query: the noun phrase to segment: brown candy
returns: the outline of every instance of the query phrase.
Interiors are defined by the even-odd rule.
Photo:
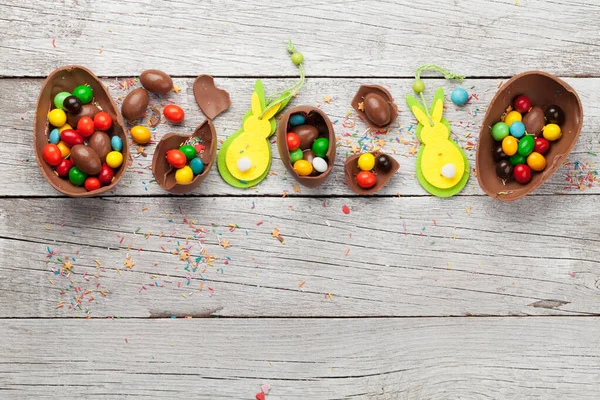
[[[128,94],[123,101],[121,108],[121,111],[124,118],[130,121],[138,119],[142,117],[146,111],[149,103],[149,95],[146,89],[142,88],[138,88],[128,93]]]
[[[278,123],[277,136],[277,144],[281,160],[291,176],[304,186],[313,188],[323,184],[331,172],[335,161],[336,151],[336,146],[335,133],[331,122],[325,113],[320,109],[310,106],[297,106],[282,115]],[[298,113],[305,114],[305,124],[314,127],[318,133],[318,137],[328,138],[329,142],[329,147],[325,156],[325,160],[328,167],[326,171],[318,174],[315,170],[310,176],[301,176],[294,170],[290,160],[290,153],[287,144],[287,133],[292,130],[289,124],[290,116]],[[304,152],[304,160],[314,156],[311,149]]]
[[[198,105],[207,118],[212,120],[221,113],[228,109],[231,105],[230,94],[226,91],[215,86],[213,77],[209,75],[199,75],[194,82],[193,87],[194,96]]]
[[[93,119],[94,117],[100,110],[96,105],[92,104],[86,104],[81,107],[81,111],[77,114],[67,113],[67,123],[75,130],[79,121],[82,117],[87,116]]]
[[[527,133],[532,134],[536,136],[540,136],[545,125],[544,110],[539,106],[533,106],[523,117],[523,121],[522,121],[525,126]]]
[[[112,150],[110,137],[104,132],[100,131],[97,131],[92,134],[88,140],[88,146],[93,149],[100,159],[103,164],[106,159],[107,154]]]
[[[80,145],[76,145],[71,148],[71,160],[75,166],[79,168],[83,172],[89,175],[96,175],[100,172],[102,163],[98,155],[90,146]]]
[[[182,135],[170,133],[162,137],[155,150],[152,162],[152,172],[158,184],[164,189],[172,193],[182,194],[187,193],[197,188],[200,184],[207,176],[217,156],[217,140],[216,131],[211,121],[207,119],[198,126],[192,135]],[[201,174],[195,175],[191,183],[185,184],[178,184],[175,179],[175,175],[176,169],[171,167],[167,161],[166,156],[167,151],[173,149],[177,149],[187,140],[192,137],[197,137],[202,140],[200,144],[205,146],[203,152],[198,154],[205,167]]]
[[[111,136],[116,135],[120,137],[123,143],[122,153],[125,160],[129,158],[129,148],[124,129],[124,124],[121,115],[102,82],[88,69],[78,66],[65,66],[52,72],[43,83],[38,99],[34,123],[34,146],[40,169],[45,179],[57,190],[66,195],[76,197],[88,197],[101,194],[114,188],[121,179],[127,168],[125,163],[115,170],[115,176],[111,183],[89,193],[83,186],[79,187],[75,186],[67,179],[60,178],[49,164],[43,160],[43,148],[48,142],[49,125],[46,114],[53,108],[53,99],[57,93],[65,91],[70,92],[79,85],[88,85],[92,88],[94,96],[94,104],[97,104],[112,117],[113,124],[107,133]],[[68,115],[68,123],[75,129],[80,116],[86,115],[92,117],[101,110],[95,105],[89,104],[82,106],[82,110],[77,116],[77,120],[73,120],[73,115]],[[91,171],[97,171],[94,166]]]
[[[153,93],[161,94],[165,94],[170,92],[173,88],[173,82],[170,76],[164,72],[154,69],[143,71],[140,75],[140,82],[144,88]]]
[[[484,192],[490,196],[502,201],[511,201],[522,197],[532,192],[550,178],[563,163],[574,146],[578,138],[583,123],[583,110],[579,97],[572,87],[560,79],[550,74],[539,71],[530,71],[515,76],[502,85],[492,100],[488,108],[481,127],[476,156],[476,173],[479,184]],[[563,135],[561,139],[552,143],[549,150],[545,155],[547,163],[546,169],[538,173],[534,173],[530,182],[524,185],[512,180],[505,183],[496,176],[496,162],[490,152],[496,143],[490,132],[490,127],[500,120],[507,107],[512,104],[515,97],[520,94],[527,96],[533,105],[543,108],[553,104],[558,105],[565,112],[565,123],[561,126]]]
[[[313,143],[319,136],[319,132],[315,126],[304,124],[291,128],[290,132],[296,133],[299,137],[300,141],[300,149],[305,150],[311,148]]]
[[[387,162],[384,167],[380,166],[380,163],[376,162],[373,172],[374,172],[377,178],[376,184],[370,188],[366,189],[359,186],[356,181],[356,177],[361,170],[358,165],[358,160],[361,154],[356,154],[348,157],[344,165],[345,177],[345,182],[351,190],[360,195],[366,195],[376,193],[389,181],[400,167],[399,163],[392,157],[386,154],[379,152],[371,152],[377,161],[382,156],[387,157]]]
[[[387,129],[395,120],[398,114],[398,109],[389,91],[381,86],[377,85],[361,85],[358,91],[354,97],[351,104],[358,114],[372,129],[381,130]]]

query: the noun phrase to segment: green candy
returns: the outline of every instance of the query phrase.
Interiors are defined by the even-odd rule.
[[[503,122],[498,122],[493,126],[492,131],[492,135],[495,140],[499,142],[503,140],[505,137],[509,135],[509,128],[507,124]]]
[[[297,161],[303,159],[303,151],[299,148],[291,152],[290,153],[290,162],[292,165]]]
[[[63,105],[65,98],[71,95],[69,92],[59,92],[54,98],[54,103],[55,107],[62,110],[63,109]]]
[[[179,148],[179,149],[186,157],[188,161],[191,160],[196,157],[197,153],[195,149],[192,145],[184,145]]]
[[[72,167],[69,171],[69,179],[73,185],[78,186],[82,186],[87,178],[87,174],[86,174],[76,167]]]
[[[329,148],[329,140],[325,138],[318,138],[313,142],[312,149],[313,153],[318,157],[324,158]]]
[[[517,154],[514,155],[509,157],[509,162],[514,166],[521,164],[526,164],[526,157],[517,153]]]
[[[79,86],[78,86],[74,89],[72,94],[80,100],[82,104],[86,104],[90,103],[93,97],[93,93],[92,89],[88,86],[86,85],[81,85]]]
[[[527,135],[520,139],[518,146],[518,151],[517,149],[518,154],[525,157],[532,153],[533,149],[534,149],[535,143],[534,136],[530,135]]]

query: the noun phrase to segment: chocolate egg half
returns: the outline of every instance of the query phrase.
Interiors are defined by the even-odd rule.
[[[155,69],[151,69],[145,71],[140,74],[140,82],[144,88],[153,93],[161,94],[165,94],[170,92],[173,88],[173,82],[170,76],[164,72]]]
[[[149,95],[146,89],[142,88],[138,88],[130,92],[123,101],[121,108],[121,111],[124,118],[130,121],[138,119],[142,117],[146,111],[149,103]]]
[[[358,165],[358,160],[361,154],[356,154],[348,157],[344,165],[345,178],[345,182],[351,190],[360,195],[366,195],[375,193],[381,189],[393,176],[400,167],[399,163],[392,156],[379,152],[372,152],[373,155],[376,161],[373,171],[377,178],[376,184],[368,189],[361,188],[356,181],[356,177],[361,171]]]

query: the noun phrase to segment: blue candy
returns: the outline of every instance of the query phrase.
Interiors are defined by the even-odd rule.
[[[526,128],[523,122],[519,121],[514,121],[511,125],[509,129],[511,135],[516,138],[520,138],[524,136],[526,129]]]
[[[122,149],[122,141],[120,137],[118,136],[113,136],[111,140],[111,144],[112,148],[114,151],[119,151],[119,153]]]
[[[465,104],[468,100],[469,96],[467,91],[465,89],[461,88],[455,88],[451,94],[451,99],[454,104],[461,106]]]
[[[201,174],[204,169],[204,164],[201,159],[196,157],[191,160],[189,165],[193,172],[195,176],[196,175]]]
[[[60,134],[58,129],[56,128],[50,132],[48,140],[49,140],[49,143],[56,144],[60,141]]]
[[[297,113],[298,114],[294,114],[289,118],[289,122],[291,126],[296,126],[301,125],[305,123],[305,118],[303,114]]]

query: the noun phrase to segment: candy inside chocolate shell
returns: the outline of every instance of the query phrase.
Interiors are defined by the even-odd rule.
[[[373,171],[377,178],[377,182],[373,187],[366,189],[359,186],[356,181],[356,177],[361,170],[358,165],[358,160],[361,154],[356,154],[348,157],[344,165],[345,181],[351,190],[360,195],[366,195],[378,192],[393,176],[400,167],[399,163],[392,156],[379,152],[371,152],[374,156],[376,160],[381,156],[386,157],[388,162],[385,166],[387,168],[383,168],[376,162]]]
[[[351,102],[351,104],[358,114],[372,129],[379,130],[385,130],[396,120],[398,113],[398,109],[389,91],[380,85],[361,85]]]

